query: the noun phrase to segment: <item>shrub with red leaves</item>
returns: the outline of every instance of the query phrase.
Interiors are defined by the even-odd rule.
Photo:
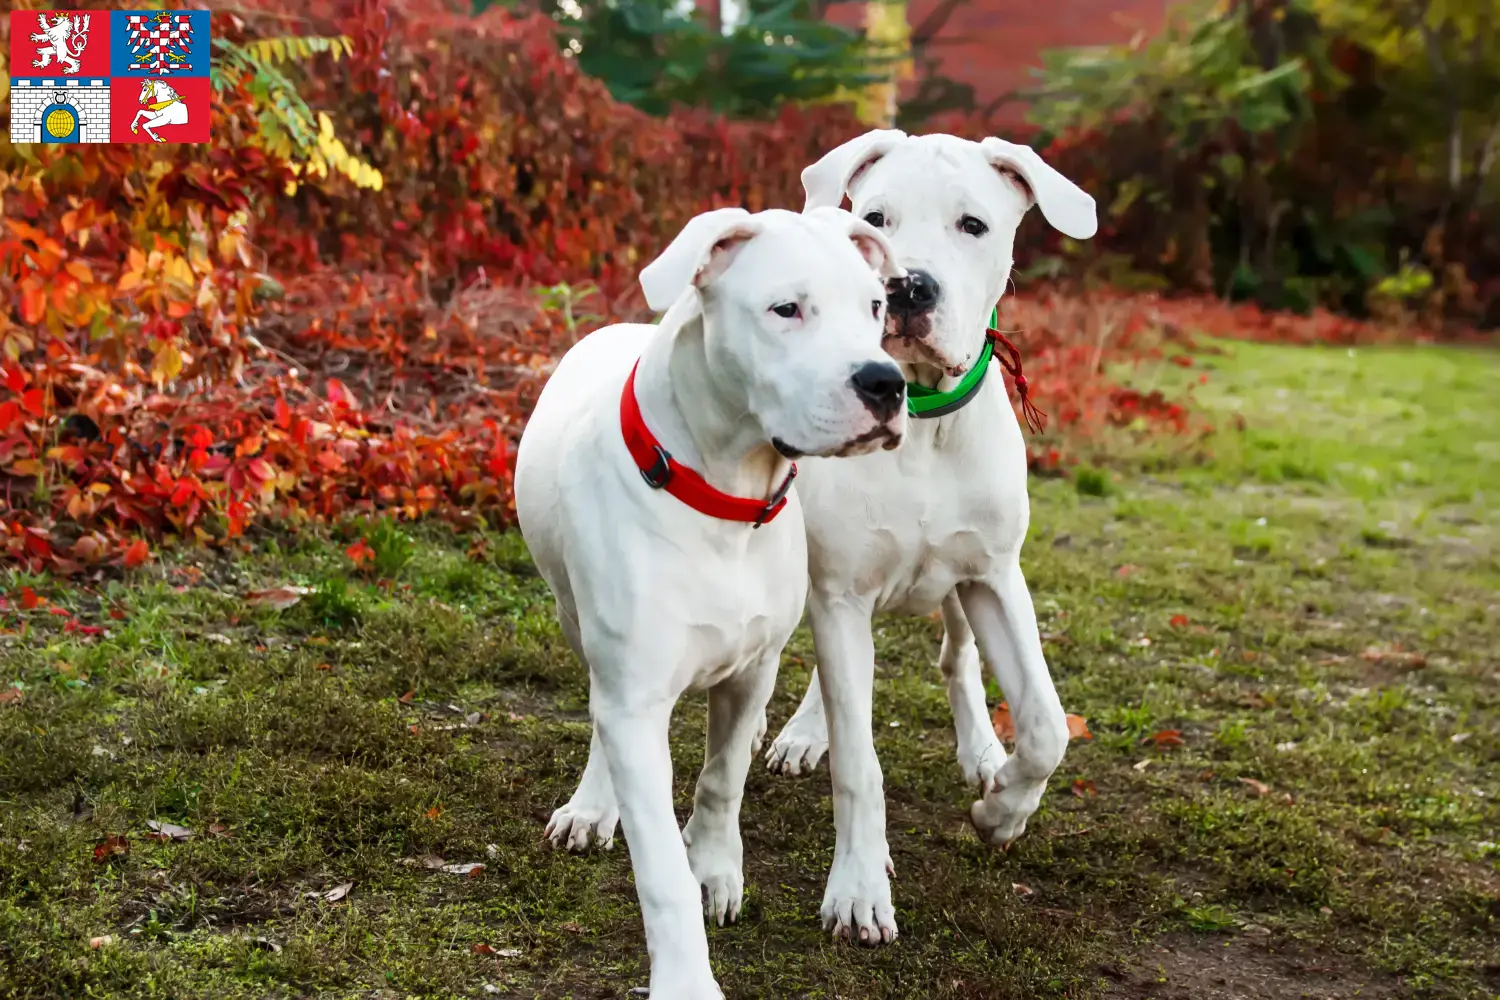
[[[634,274],[693,213],[731,203],[753,209],[801,204],[800,169],[861,127],[846,108],[788,109],[774,123],[734,124],[691,112],[655,120],[618,103],[559,52],[547,19],[494,9],[482,18],[376,0],[305,4],[310,30],[353,38],[354,58],[311,67],[306,99],[329,112],[352,153],[381,171],[381,188],[357,187],[336,174],[292,187],[289,165],[254,144],[259,99],[242,83],[216,92],[209,146],[6,147],[0,155],[0,471],[0,560],[69,575],[143,566],[164,537],[224,545],[258,518],[335,518],[366,511],[506,523],[514,442],[541,383],[574,332],[537,297],[537,286],[568,283],[603,320],[645,318]],[[1030,297],[1006,303],[1004,316],[1055,428],[1082,435],[1111,422],[1182,428],[1182,409],[1158,396],[1136,396],[1105,381],[1105,363],[1139,350],[1163,323],[1213,327],[1246,322],[1244,314],[1101,294],[1092,298]],[[239,43],[287,23],[250,9],[216,14],[215,35]],[[1360,335],[1321,318],[1311,340]],[[1048,438],[1036,462],[1057,464],[1058,439]]]

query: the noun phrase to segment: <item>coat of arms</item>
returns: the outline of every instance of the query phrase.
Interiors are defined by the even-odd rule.
[[[41,31],[29,34],[30,41],[38,43],[47,43],[37,46],[37,58],[31,63],[34,68],[47,68],[55,58],[63,74],[79,74],[81,67],[80,59],[89,39],[89,25],[90,19],[88,15],[60,13],[51,19],[45,11],[36,16]]]
[[[165,75],[183,67],[189,60],[192,26],[190,18],[185,14],[162,11],[155,14],[131,14],[128,18],[128,40],[130,68],[154,75]]]

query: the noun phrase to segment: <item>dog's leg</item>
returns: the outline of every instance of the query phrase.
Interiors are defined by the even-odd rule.
[[[589,756],[580,784],[568,803],[554,811],[543,834],[556,847],[566,846],[571,851],[585,851],[593,843],[599,843],[606,851],[613,848],[615,831],[619,818],[619,810],[598,731],[596,726],[592,732]],[[558,617],[561,631],[580,661],[586,665],[578,625],[560,607]]]
[[[651,967],[650,996],[655,1000],[723,1000],[711,971],[701,908],[701,893],[673,812],[672,769],[668,733],[672,701],[649,693],[610,690],[600,683],[601,672],[595,672],[592,678],[591,709],[618,798],[644,922]],[[625,679],[633,675],[620,664],[612,664]],[[741,741],[741,755],[748,747],[748,731]]]
[[[958,762],[965,779],[983,794],[998,790],[996,779],[1006,759],[1006,754],[989,718],[983,682],[983,669],[974,638],[956,591],[948,594],[941,603],[944,632],[939,664],[944,678],[955,727]]]
[[[751,744],[751,754],[752,758],[761,752],[768,729],[768,720],[766,712],[763,708],[759,715],[757,724],[755,728]]]
[[[743,897],[743,849],[738,818],[751,756],[751,739],[775,684],[777,662],[773,658],[760,666],[716,685],[708,693],[707,757],[696,787],[693,812],[682,832],[692,869],[702,888],[704,915],[720,926],[737,921]]]
[[[766,755],[768,770],[794,776],[813,773],[828,747],[828,729],[824,711],[818,672],[815,668],[810,678],[808,689],[794,714],[776,737]]]
[[[997,787],[971,806],[970,817],[983,840],[1005,847],[1024,832],[1026,822],[1038,806],[1047,781],[1064,756],[1068,740],[1066,719],[1046,664],[1029,592],[1018,562],[989,580],[960,585],[958,592],[964,613],[1007,699],[1016,731],[1016,751],[1003,764],[995,780]]]
[[[873,742],[872,713],[874,654],[870,608],[847,601],[829,602],[815,596],[808,606],[819,667],[819,681],[827,716],[836,831],[835,853],[821,913],[825,928],[865,944],[876,945],[893,940],[897,934],[889,880],[891,865],[886,835],[882,775]]]

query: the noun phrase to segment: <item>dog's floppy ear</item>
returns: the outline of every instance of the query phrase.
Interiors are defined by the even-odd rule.
[[[744,208],[732,207],[708,211],[692,218],[661,254],[641,271],[638,279],[649,307],[658,312],[664,312],[690,287],[710,279],[726,267],[735,250],[759,232],[761,227]]]
[[[897,263],[894,250],[883,233],[863,220],[840,208],[820,207],[803,211],[805,216],[846,235],[864,258],[882,279],[905,277],[906,271]]]
[[[1057,230],[1074,239],[1088,239],[1097,232],[1096,206],[1093,198],[1044,161],[1031,147],[992,137],[981,140],[981,149],[993,166],[1017,173],[1031,191],[1044,217]]]
[[[855,175],[907,137],[903,130],[874,130],[847,142],[831,151],[815,163],[804,169],[801,176],[806,196],[804,211],[821,207],[838,207]]]

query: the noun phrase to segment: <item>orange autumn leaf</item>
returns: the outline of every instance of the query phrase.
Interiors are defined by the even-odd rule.
[[[443,814],[444,810],[441,805],[434,805],[426,811],[425,815],[428,820],[436,820]]]
[[[1015,731],[1011,713],[1006,702],[1002,701],[994,710],[992,717],[992,722],[995,733],[1002,742],[1010,743],[1015,741]]]
[[[1162,730],[1151,735],[1142,740],[1143,743],[1153,743],[1157,748],[1166,749],[1186,745],[1180,730]]]
[[[129,841],[122,835],[112,835],[94,847],[93,852],[94,861],[102,863],[108,861],[111,857],[128,854],[130,849]]]
[[[1069,714],[1065,717],[1070,741],[1078,739],[1092,740],[1092,734],[1088,727],[1086,718],[1080,715]]]
[[[1190,622],[1189,618],[1185,615],[1181,614],[1176,614],[1171,617],[1169,624],[1174,628],[1185,628]]]
[[[1272,791],[1271,787],[1265,783],[1253,778],[1240,777],[1239,782],[1245,785],[1258,797],[1264,797]]]
[[[358,568],[374,560],[376,554],[363,537],[345,550],[345,554]]]
[[[124,557],[124,565],[128,568],[136,568],[144,564],[150,558],[150,551],[149,547],[144,539],[137,539],[126,551]]]

